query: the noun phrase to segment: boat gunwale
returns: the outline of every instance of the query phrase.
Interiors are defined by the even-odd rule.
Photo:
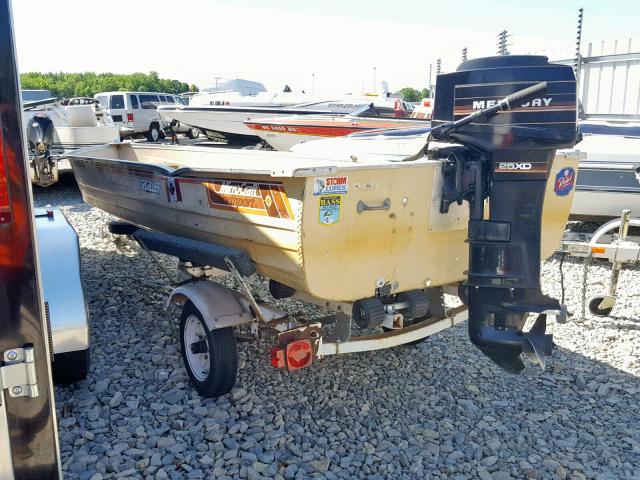
[[[403,168],[419,168],[438,164],[443,160],[431,160],[427,156],[414,160],[406,160],[386,154],[381,158],[375,158],[365,154],[364,162],[342,160],[334,158],[323,159],[321,153],[316,155],[300,154],[293,152],[260,152],[270,154],[270,160],[276,159],[283,164],[280,168],[261,169],[257,168],[197,168],[183,166],[175,169],[170,167],[165,163],[157,163],[129,160],[118,158],[108,158],[90,154],[106,148],[118,150],[126,148],[144,150],[179,151],[206,153],[201,147],[195,146],[155,145],[118,143],[112,143],[79,150],[67,155],[71,161],[80,160],[91,162],[101,162],[109,164],[122,164],[133,167],[146,168],[159,172],[163,175],[174,177],[197,175],[223,174],[232,175],[264,175],[276,178],[314,177],[332,175],[344,172],[367,170],[379,170]],[[580,161],[587,157],[585,153],[578,150],[557,150],[556,156],[561,155],[565,157],[576,155]],[[247,151],[240,149],[224,149],[223,154],[232,155],[246,154],[252,156],[261,151]],[[296,160],[305,160],[309,165],[295,168]]]

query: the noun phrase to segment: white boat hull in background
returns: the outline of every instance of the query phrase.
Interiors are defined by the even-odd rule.
[[[249,121],[256,117],[265,115],[263,114],[253,114],[249,112],[237,112],[233,111],[215,112],[209,109],[188,107],[183,109],[174,109],[165,112],[163,109],[159,109],[162,115],[168,117],[175,119],[181,123],[193,126],[205,132],[216,132],[231,135],[257,137],[255,133],[244,124],[245,121]],[[275,113],[270,116],[285,116],[290,114],[279,114]]]
[[[619,217],[623,209],[630,209],[633,216],[640,216],[640,138],[627,137],[615,135],[585,135],[582,142],[576,146],[586,153],[588,157],[580,162],[576,185],[576,191],[570,215],[575,218],[587,219],[591,218],[595,220],[607,217]]]
[[[61,147],[66,151],[93,146],[116,142],[120,141],[119,127],[115,126],[101,126],[99,127],[56,127],[56,131],[59,141]]]

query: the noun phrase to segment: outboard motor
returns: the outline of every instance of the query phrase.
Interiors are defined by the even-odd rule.
[[[26,133],[31,159],[30,165],[32,170],[32,177],[33,182],[41,186],[48,186],[58,181],[58,176],[57,165],[51,157],[51,148],[55,141],[55,128],[53,122],[47,115],[41,114],[36,114],[29,120]]]
[[[469,310],[469,334],[472,342],[503,369],[516,374],[523,370],[522,353],[536,359],[544,369],[545,357],[552,352],[552,336],[545,333],[547,314],[555,314],[559,322],[566,318],[566,307],[541,292],[540,280],[541,222],[544,197],[550,170],[557,149],[573,147],[579,140],[576,121],[576,79],[571,67],[549,63],[545,56],[514,56],[473,59],[462,63],[455,72],[438,76],[431,139],[458,144],[438,150],[439,157],[448,159],[443,168],[445,179],[440,211],[446,213],[451,203],[467,200],[471,206],[468,227],[469,263],[466,293]],[[522,331],[529,313],[539,315],[529,332]]]

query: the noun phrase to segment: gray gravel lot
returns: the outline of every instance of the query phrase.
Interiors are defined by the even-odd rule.
[[[544,373],[532,365],[520,376],[506,375],[470,345],[464,324],[434,336],[419,346],[328,358],[300,373],[290,374],[272,369],[268,364],[268,344],[239,343],[241,355],[238,385],[231,394],[216,400],[200,398],[190,386],[181,362],[175,309],[163,309],[170,287],[160,271],[138,248],[126,254],[116,249],[105,228],[109,215],[85,205],[69,173],[54,188],[34,190],[36,205],[60,205],[80,235],[83,277],[91,316],[92,338],[92,368],[88,379],[71,388],[56,388],[62,458],[66,478],[94,479],[119,478],[258,478],[481,479],[640,479],[640,268],[628,269],[621,274],[621,297],[610,319],[581,318],[582,261],[569,258],[564,261],[569,309],[575,316],[567,326],[551,324],[557,348]],[[596,261],[590,270],[587,297],[603,292],[610,265]],[[558,256],[543,265],[544,290],[559,297]],[[292,311],[315,308],[295,302],[283,302]]]

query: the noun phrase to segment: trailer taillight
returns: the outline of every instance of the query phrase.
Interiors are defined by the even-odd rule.
[[[132,113],[127,113],[127,120],[128,122],[132,122],[134,121],[134,117]]]
[[[0,225],[4,225],[10,223],[12,218],[10,204],[8,182],[7,176],[6,161],[4,153],[4,147],[3,142],[2,133],[0,130]]]
[[[286,368],[291,371],[301,369],[310,365],[313,361],[313,346],[309,339],[295,340],[283,347],[279,346],[274,346],[271,350],[271,363],[274,368]]]
[[[280,348],[277,346],[273,346],[271,350],[271,365],[275,368],[285,368],[286,366],[285,353],[284,349]]]
[[[311,364],[313,357],[313,349],[310,340],[306,339],[302,340],[298,340],[288,344],[286,347],[286,357],[289,370],[295,370],[303,368]]]

